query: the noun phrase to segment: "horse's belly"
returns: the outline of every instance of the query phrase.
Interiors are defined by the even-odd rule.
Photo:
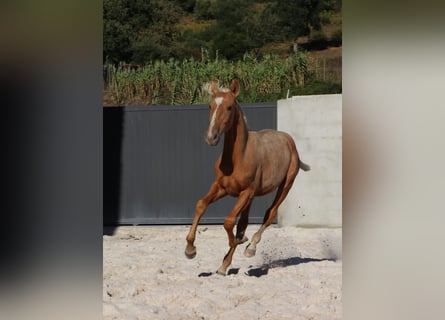
[[[276,189],[278,187],[270,185],[265,188],[264,187],[257,190],[256,189],[255,196],[262,196],[270,193]]]
[[[280,156],[270,157],[271,154],[264,160],[261,166],[260,187],[260,193],[264,194],[268,193],[276,189],[282,182],[286,177],[289,166],[289,155],[285,152],[281,152]]]

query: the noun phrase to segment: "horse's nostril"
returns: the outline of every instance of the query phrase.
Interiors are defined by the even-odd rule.
[[[217,138],[217,134],[214,134],[213,136],[213,140],[216,140]]]

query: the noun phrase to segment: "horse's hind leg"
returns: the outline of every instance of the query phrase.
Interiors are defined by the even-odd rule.
[[[197,202],[196,206],[194,219],[192,225],[186,238],[187,242],[187,245],[185,250],[185,254],[187,258],[191,259],[196,256],[196,248],[194,244],[196,233],[197,226],[202,216],[205,212],[209,204],[225,196],[227,192],[222,188],[215,181],[211,187],[207,194],[201,199]]]
[[[282,202],[283,202],[292,186],[295,178],[298,172],[298,167],[297,169],[289,170],[287,175],[284,181],[280,185],[278,189],[274,200],[272,206],[268,208],[264,217],[263,223],[258,231],[253,235],[251,243],[246,247],[244,254],[247,257],[251,257],[255,255],[256,251],[256,245],[260,242],[262,234],[267,227],[272,223],[276,216],[278,211],[278,208]]]

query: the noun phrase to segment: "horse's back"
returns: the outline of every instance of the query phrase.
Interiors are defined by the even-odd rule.
[[[285,153],[290,155],[296,148],[295,143],[292,137],[288,134],[284,132],[270,129],[265,129],[260,131],[256,132],[256,134],[261,145],[261,148],[265,148],[264,149],[265,154],[271,155],[275,152]]]

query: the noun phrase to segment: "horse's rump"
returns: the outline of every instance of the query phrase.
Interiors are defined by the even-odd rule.
[[[295,145],[292,138],[286,133],[274,130],[267,129],[256,132],[249,132],[249,137],[255,137],[256,142],[255,146],[257,154],[261,156],[258,159],[261,169],[261,185],[263,190],[259,190],[258,194],[264,194],[270,192],[280,185],[285,178],[289,169],[292,159],[297,157]]]

